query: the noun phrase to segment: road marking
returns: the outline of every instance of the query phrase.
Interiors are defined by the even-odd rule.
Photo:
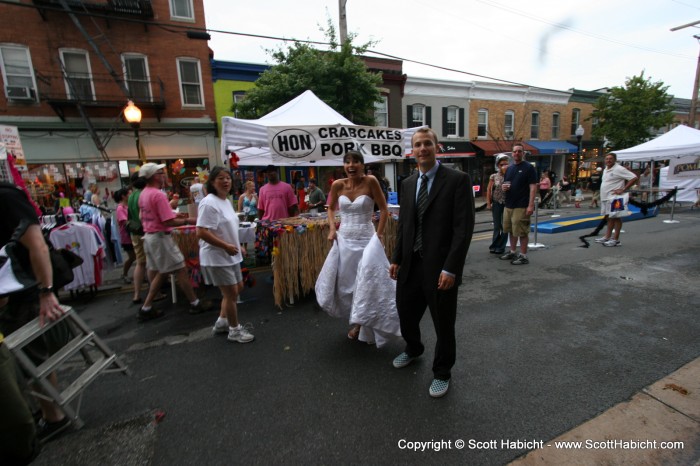
[[[492,232],[488,232],[486,233],[474,234],[472,237],[472,241],[478,241],[491,239],[493,238],[493,234]]]

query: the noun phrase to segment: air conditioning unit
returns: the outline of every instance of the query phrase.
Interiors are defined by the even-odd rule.
[[[9,100],[21,101],[22,100],[35,100],[35,92],[33,88],[22,86],[6,86],[6,93]]]

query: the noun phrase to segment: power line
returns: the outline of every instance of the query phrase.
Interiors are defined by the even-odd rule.
[[[497,2],[492,0],[476,0],[479,2],[501,10],[507,11],[533,20],[553,26],[553,27],[573,32],[600,40],[648,52],[680,58],[691,58],[685,55],[664,51],[654,49],[629,43],[605,36],[581,30],[562,23],[550,21],[531,14],[526,11],[517,9]]]

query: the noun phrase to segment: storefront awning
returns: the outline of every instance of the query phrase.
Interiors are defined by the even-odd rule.
[[[477,154],[477,150],[470,142],[460,141],[439,141],[436,156],[438,158],[452,158],[475,157]],[[412,157],[412,153],[407,155],[407,157]]]
[[[578,147],[569,143],[565,141],[528,141],[528,145],[529,144],[535,147],[539,150],[539,155],[545,155],[568,154],[572,153],[574,154],[578,152]]]
[[[514,141],[478,140],[471,143],[478,151],[481,155],[488,156],[492,156],[499,153],[507,152],[511,152]],[[524,150],[532,155],[538,155],[539,151],[537,148],[527,143],[522,143]]]

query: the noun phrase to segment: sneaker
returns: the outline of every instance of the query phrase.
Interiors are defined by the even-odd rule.
[[[414,357],[409,356],[406,352],[403,352],[393,360],[393,367],[398,369],[401,368],[405,367],[412,363],[416,358]]]
[[[614,247],[619,246],[621,245],[620,241],[614,240],[615,239],[611,239],[602,244],[604,245],[602,246],[609,247]]]
[[[228,333],[229,331],[229,326],[227,321],[223,321],[217,320],[215,324],[212,329],[212,335]]]
[[[212,307],[212,303],[209,301],[199,300],[198,304],[196,306],[191,304],[190,303],[189,314],[199,314],[206,311],[210,310]]]
[[[517,258],[517,253],[513,252],[514,251],[510,251],[505,254],[501,256],[500,255],[500,260],[513,260]]]
[[[601,237],[594,240],[596,244],[597,243],[605,243],[611,240],[610,239],[610,238],[605,237]]]
[[[438,398],[444,396],[447,392],[449,388],[449,380],[433,379],[429,389],[429,395],[434,398]]]
[[[122,279],[123,283],[127,284],[131,284],[133,280],[126,276],[122,276]]]
[[[510,262],[513,265],[524,265],[529,264],[529,261],[527,257],[521,254],[514,260]]]
[[[68,428],[70,424],[70,419],[67,417],[57,422],[49,422],[43,419],[40,420],[37,426],[37,437],[42,444],[47,442],[57,437]]]
[[[248,331],[249,324],[245,326],[239,325],[236,327],[230,327],[227,339],[230,341],[241,343],[247,343],[253,341],[255,337]]]
[[[152,308],[146,311],[147,310],[140,309],[137,316],[139,322],[143,322],[155,319],[163,316],[165,312],[161,309],[157,310]]]

